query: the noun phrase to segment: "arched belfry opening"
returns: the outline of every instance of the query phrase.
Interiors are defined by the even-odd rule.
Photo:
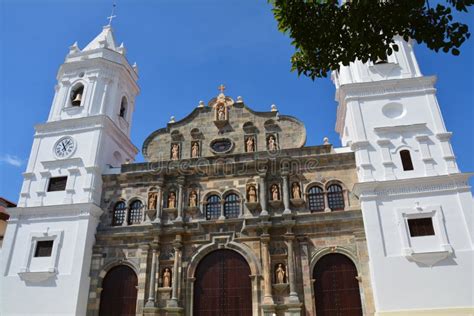
[[[235,251],[228,249],[220,249],[212,252],[205,256],[199,263],[196,269],[195,276],[193,303],[193,316],[200,316],[223,315],[234,316],[252,316],[252,305],[251,270],[245,258]]]
[[[101,294],[99,316],[108,316],[112,315],[117,316],[127,316],[136,314],[137,290],[138,281],[136,273],[129,267],[125,265],[120,265],[109,270],[103,280]]]
[[[340,253],[331,253],[324,256],[316,262],[313,273],[314,285],[314,293],[317,316],[332,316],[336,315],[353,316],[363,316],[359,285],[357,268],[350,258]]]

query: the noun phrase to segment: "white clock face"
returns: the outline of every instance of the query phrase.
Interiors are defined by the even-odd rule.
[[[63,158],[68,157],[74,152],[75,148],[75,141],[70,137],[64,137],[59,140],[56,144],[54,148],[54,152],[57,157],[59,158]]]

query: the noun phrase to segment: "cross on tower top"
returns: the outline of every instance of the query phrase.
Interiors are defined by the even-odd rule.
[[[218,87],[218,91],[219,89],[222,94],[223,94],[224,91],[226,87],[222,84]]]
[[[112,26],[111,25],[113,18],[115,18],[118,16],[114,15],[116,5],[117,4],[113,3],[112,11],[110,16],[106,18],[109,20],[108,26]]]

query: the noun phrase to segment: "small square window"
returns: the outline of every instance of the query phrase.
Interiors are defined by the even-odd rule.
[[[432,219],[432,217],[428,217],[426,218],[425,218],[408,219],[408,223],[410,234],[411,237],[430,236],[435,235]]]
[[[34,257],[50,257],[52,253],[52,250],[54,241],[52,240],[47,240],[45,241],[38,241],[36,247]]]
[[[66,187],[67,180],[67,176],[64,176],[60,177],[56,177],[50,178],[47,192],[60,191],[64,191]]]

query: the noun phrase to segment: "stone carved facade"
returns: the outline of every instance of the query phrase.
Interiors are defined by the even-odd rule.
[[[123,164],[121,174],[103,176],[104,186],[102,206],[105,210],[98,230],[91,271],[92,279],[88,314],[97,315],[100,304],[101,277],[111,264],[129,264],[137,271],[138,281],[137,315],[191,315],[194,296],[195,269],[203,257],[217,249],[232,249],[247,259],[251,272],[253,315],[315,315],[315,307],[313,281],[313,268],[321,253],[341,252],[350,257],[358,269],[363,310],[368,316],[374,313],[367,254],[361,213],[358,202],[347,190],[357,180],[353,153],[338,153],[329,145],[305,147],[305,128],[299,120],[272,112],[254,112],[242,103],[232,104],[232,115],[228,122],[233,128],[222,134],[222,127],[202,122],[213,122],[215,113],[206,107],[196,109],[194,114],[152,134],[145,142],[143,151],[150,163]],[[152,187],[156,195],[156,210],[149,219],[134,225],[112,226],[115,201],[147,197]],[[341,197],[344,208],[340,211],[330,211],[326,195],[324,210],[311,211],[309,189],[314,186],[325,188],[332,183],[338,183],[343,189]],[[279,140],[278,149],[281,154],[276,156],[264,148],[255,147],[255,156],[247,156],[249,142],[242,127],[249,121],[253,122],[253,139],[263,139],[260,143],[267,147],[268,134]],[[188,165],[185,173],[160,153],[170,152],[174,145],[172,133],[177,130],[184,137],[179,144],[182,156],[190,153]],[[217,159],[221,157],[207,147],[213,138],[229,138],[234,144],[232,151],[225,156],[231,163],[224,168]],[[202,142],[201,157],[206,163],[193,164],[192,144],[196,129],[206,142]],[[216,219],[206,219],[208,211],[218,212]],[[292,204],[289,199],[304,201],[299,205]],[[230,196],[237,196],[233,203]],[[153,207],[154,199],[148,205]]]

